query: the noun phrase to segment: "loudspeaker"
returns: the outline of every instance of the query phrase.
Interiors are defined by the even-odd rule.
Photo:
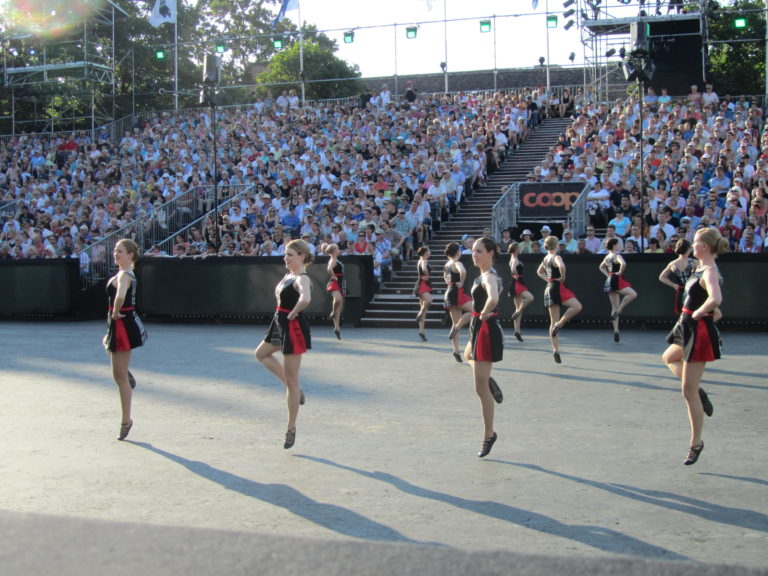
[[[217,85],[220,83],[221,69],[221,58],[216,54],[206,54],[205,63],[205,67],[203,79],[204,84],[212,84]]]
[[[640,52],[647,53],[649,48],[649,25],[641,19],[630,24],[630,38],[631,52]]]

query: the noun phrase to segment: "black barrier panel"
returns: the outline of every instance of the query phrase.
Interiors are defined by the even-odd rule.
[[[45,259],[41,260],[0,260],[0,315],[23,315],[34,314],[67,316],[77,314],[79,291],[79,259]]]
[[[167,317],[186,318],[263,317],[273,315],[276,304],[274,289],[286,272],[282,257],[225,258],[200,259],[143,258],[136,267],[139,284],[137,307],[141,314],[151,317]],[[371,257],[367,256],[342,257],[351,303],[357,302],[362,307],[371,299],[373,281]],[[312,282],[312,301],[304,313],[310,317],[328,317],[331,307],[331,298],[325,290],[329,277],[326,268],[328,257],[323,257],[306,268]],[[350,315],[355,316],[355,311],[350,309]]]
[[[573,204],[578,198],[585,185],[582,181],[572,183],[522,183],[519,188],[519,220],[547,218],[556,219],[565,219],[570,211]]]
[[[761,290],[768,280],[768,255],[727,254],[718,257],[718,266],[724,279],[723,286],[722,325],[746,325],[758,323],[768,323],[768,310],[763,306]],[[624,255],[627,265],[625,279],[629,281],[638,294],[638,298],[622,313],[622,320],[638,323],[673,323],[675,318],[673,311],[674,291],[659,281],[658,277],[664,268],[676,256],[668,254]],[[605,278],[598,268],[604,257],[599,255],[567,255],[563,258],[566,265],[566,284],[576,295],[584,309],[575,319],[575,323],[584,322],[608,321],[611,309],[607,294],[603,290]],[[524,281],[536,299],[525,311],[523,318],[540,322],[548,321],[548,314],[543,304],[543,295],[546,283],[537,276],[536,271],[542,260],[542,256],[520,255],[525,266]],[[504,281],[505,293],[501,299],[499,311],[501,320],[508,321],[514,310],[514,302],[506,293],[511,283],[511,278],[507,257],[497,259],[496,269]],[[466,255],[462,260],[468,270],[468,287],[479,272]]]

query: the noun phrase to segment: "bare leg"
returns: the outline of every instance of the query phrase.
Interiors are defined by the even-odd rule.
[[[429,308],[432,302],[432,296],[430,292],[426,292],[419,295],[420,301],[420,309],[419,313],[417,317],[419,328],[419,333],[424,335],[425,327],[425,319]]]
[[[552,334],[554,326],[557,326],[560,319],[560,306],[556,304],[548,307],[550,319],[550,338],[553,348],[553,352],[557,353],[559,351],[558,346],[558,334]]]
[[[287,428],[290,430],[295,428],[299,409],[301,392],[299,377],[299,372],[302,356],[301,354],[286,354],[284,357],[284,367],[285,379],[284,383],[287,390],[287,395],[286,399],[288,410],[288,417]]]
[[[459,333],[459,329],[458,325],[461,320],[461,309],[453,305],[449,310],[450,317],[452,322],[451,337],[451,341],[453,348],[454,353],[459,353],[459,341],[458,337]]]
[[[482,414],[484,426],[484,439],[492,438],[494,432],[494,401],[490,391],[489,379],[491,374],[492,362],[477,362],[472,359],[472,352],[471,343],[468,343],[465,349],[465,358],[471,365],[473,369],[473,378],[476,392],[480,400]]]
[[[515,296],[514,299],[516,309],[514,314],[517,316],[513,322],[515,332],[520,333],[522,313],[524,309],[534,301],[534,296],[528,291],[524,292]]]
[[[334,326],[335,331],[340,331],[340,321],[344,303],[342,295],[339,291],[333,291],[331,294],[333,299],[332,306],[332,313],[331,315]]]
[[[608,294],[611,307],[611,321],[613,328],[614,332],[619,332],[619,319],[618,315],[620,306],[620,296],[619,292],[612,291]]]
[[[128,376],[128,372],[131,354],[130,351],[108,352],[111,362],[113,377],[118,387],[121,402],[122,420],[122,424],[128,424],[131,420],[132,391]]]
[[[704,413],[702,404],[699,393],[699,386],[706,364],[705,362],[683,362],[682,377],[682,393],[687,406],[691,431],[691,435],[690,446],[697,446],[701,444],[701,439]]]
[[[261,363],[283,383],[285,384],[286,382],[285,372],[282,364],[274,357],[274,353],[281,349],[265,341],[262,341],[257,348],[255,352],[257,360]]]
[[[675,377],[679,379],[682,378],[683,368],[683,357],[684,351],[682,347],[672,343],[665,351],[662,356],[662,360]]]
[[[561,328],[569,321],[574,317],[581,312],[582,306],[580,302],[575,298],[571,298],[562,304],[567,308],[567,310],[558,323],[560,328]]]
[[[617,311],[620,313],[634,300],[637,298],[637,294],[635,290],[630,287],[621,289],[617,293],[622,296],[620,304],[617,308]]]

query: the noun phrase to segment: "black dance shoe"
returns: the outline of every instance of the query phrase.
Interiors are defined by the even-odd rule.
[[[615,331],[613,337],[615,343],[619,343],[620,341],[620,333],[617,331]]]
[[[425,333],[420,331],[419,333],[419,337],[420,337],[422,341],[426,342],[427,341],[427,337],[426,337]]]
[[[692,465],[696,463],[698,459],[700,454],[704,450],[704,445],[703,440],[700,445],[696,446],[691,446],[687,456],[683,463],[685,465]]]
[[[559,353],[560,352],[554,352],[553,356],[554,358],[555,363],[559,363],[558,364],[562,363],[561,357]]]
[[[522,310],[517,310],[519,311],[514,312],[510,319],[512,321],[517,320],[522,314]]]
[[[494,434],[489,438],[484,439],[482,445],[481,450],[478,454],[478,457],[485,457],[490,453],[492,448],[494,444],[497,439],[497,435],[494,431]]]
[[[556,323],[552,328],[550,333],[551,335],[551,337],[556,337],[558,334],[560,330],[560,325],[559,327]]]
[[[699,388],[699,396],[702,403],[703,409],[705,414],[710,418],[713,414],[714,408],[706,392],[701,388]]]
[[[516,339],[520,342],[523,342],[523,339],[520,332],[514,332],[514,335]]]
[[[136,381],[135,378],[129,370],[128,372],[128,378],[131,389],[135,389],[136,385]]]
[[[303,390],[300,390],[300,405],[304,405],[306,400],[305,397]]]
[[[489,380],[489,387],[492,395],[496,403],[501,404],[503,401],[503,394],[500,388],[495,380],[491,377]]]
[[[459,363],[463,363],[462,357],[460,352],[453,352],[452,354],[455,360]]]
[[[121,441],[125,439],[128,435],[131,429],[133,424],[133,422],[131,419],[129,422],[121,424],[120,432],[118,438]]]
[[[294,445],[295,441],[296,433],[296,429],[292,428],[287,431],[285,437],[284,445],[284,449],[289,449]]]
[[[341,340],[341,334],[340,330],[336,329],[334,329],[333,332],[338,340]]]

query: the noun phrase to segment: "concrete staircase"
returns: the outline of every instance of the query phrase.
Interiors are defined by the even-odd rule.
[[[475,191],[460,207],[458,213],[442,224],[439,231],[434,231],[428,243],[432,254],[429,261],[432,269],[433,301],[426,318],[426,327],[433,329],[448,325],[442,305],[442,296],[446,287],[442,275],[442,268],[446,261],[443,251],[446,244],[452,241],[460,242],[464,234],[479,238],[483,229],[491,226],[491,207],[500,197],[502,188],[515,182],[524,181],[527,175],[535,166],[540,164],[550,146],[556,144],[558,137],[572,122],[568,119],[547,119],[514,154],[508,157],[500,169],[488,178],[486,186]],[[411,327],[417,329],[415,318],[419,309],[419,300],[411,293],[417,277],[415,259],[403,264],[400,270],[394,271],[392,279],[384,283],[381,289],[367,306],[362,318],[362,325],[366,327]]]

